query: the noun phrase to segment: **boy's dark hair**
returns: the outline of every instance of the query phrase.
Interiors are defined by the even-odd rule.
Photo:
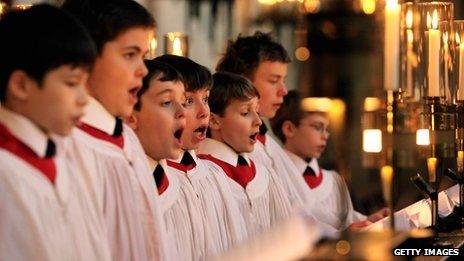
[[[66,0],[62,6],[62,8],[77,17],[89,31],[96,44],[99,54],[101,54],[103,47],[106,43],[115,39],[121,34],[126,31],[133,28],[154,28],[156,24],[154,19],[150,13],[142,6],[138,3],[132,0]]]
[[[251,82],[246,78],[242,76],[236,74],[225,72],[218,72],[212,75],[213,80],[213,84],[210,93],[209,101],[209,105],[211,112],[216,114],[222,117],[226,109],[232,101],[236,100],[245,101],[257,97],[259,98],[259,94]]]
[[[169,54],[160,56],[155,59],[163,62],[170,65],[176,69],[181,75],[184,80],[185,91],[190,92],[194,92],[200,90],[207,89],[211,89],[212,79],[211,73],[208,68],[205,67],[188,58]]]
[[[0,61],[0,102],[6,101],[6,91],[9,79],[12,73],[17,70],[24,71],[28,76],[37,81],[40,86],[45,75],[50,71],[64,65],[70,65],[74,67],[83,67],[90,71],[97,54],[95,46],[89,35],[82,25],[74,18],[57,8],[49,5],[41,4],[22,11],[12,11],[6,14],[0,21],[0,34],[2,37],[0,41],[0,50],[2,50]]]
[[[300,122],[308,113],[304,111],[301,106],[301,97],[298,91],[293,90],[288,92],[288,93],[284,98],[283,104],[281,106],[277,111],[275,116],[270,121],[272,129],[275,134],[284,144],[286,140],[285,136],[282,131],[283,122],[288,121],[292,122],[295,126],[299,126]]]
[[[259,31],[256,31],[254,35],[243,37],[239,35],[235,41],[229,41],[226,52],[217,64],[216,71],[225,71],[243,75],[250,79],[253,79],[254,74],[260,63],[266,61],[286,63],[289,63],[291,60],[285,48],[280,44],[274,41],[270,35]]]
[[[134,107],[135,110],[140,111],[142,105],[141,102],[141,96],[147,91],[150,86],[151,80],[156,79],[162,82],[171,81],[176,82],[180,81],[182,82],[184,81],[180,73],[174,68],[168,64],[158,60],[156,58],[152,60],[145,60],[145,65],[148,69],[148,73],[143,79],[143,83],[141,89],[137,93],[138,100]]]

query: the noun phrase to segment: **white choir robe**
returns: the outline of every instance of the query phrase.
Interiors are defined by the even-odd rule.
[[[332,213],[318,203],[314,201],[315,196],[313,194],[306,184],[302,176],[298,171],[295,165],[288,156],[280,145],[269,134],[265,134],[265,144],[258,142],[256,143],[253,151],[249,154],[251,159],[267,168],[271,176],[280,181],[285,189],[293,207],[305,211],[308,216],[316,219],[319,223],[325,234],[333,234],[345,229],[344,224],[339,223],[339,219],[335,213]]]
[[[245,224],[236,201],[232,194],[227,180],[222,173],[219,174],[215,172],[216,168],[211,168],[206,161],[198,158],[194,150],[188,150],[195,163],[195,167],[186,171],[169,165],[169,173],[175,174],[182,182],[186,186],[190,186],[198,197],[202,207],[198,209],[201,213],[203,219],[204,228],[212,238],[211,243],[213,244],[212,248],[215,252],[213,254],[219,253],[229,249],[229,248],[242,242],[247,237]],[[170,161],[180,164],[182,156],[179,159]]]
[[[272,226],[287,218],[291,215],[292,210],[290,202],[281,184],[271,177],[266,169],[259,164],[254,163],[256,171],[255,176],[247,185],[245,189],[238,183],[228,176],[225,169],[215,162],[208,160],[208,164],[213,168],[216,168],[217,173],[222,172],[224,176],[228,178],[230,188],[234,197],[236,198],[246,224],[249,236],[268,230]],[[234,168],[237,164],[239,154],[227,145],[218,141],[207,138],[200,146],[197,153],[207,155],[221,162],[221,164],[228,164]],[[245,159],[250,167],[252,162],[244,152],[240,154]]]
[[[173,173],[164,160],[157,162],[149,158],[151,169],[155,170],[157,164],[161,164],[163,168],[168,181],[165,189],[160,192],[159,200],[161,207],[166,229],[166,234],[169,241],[170,260],[205,260],[207,256],[212,256],[217,252],[213,247],[212,240],[209,230],[203,228],[208,225],[204,223],[201,203],[197,195],[189,183],[189,181],[176,173]]]
[[[122,135],[124,142],[123,148],[88,133],[80,128],[76,128],[71,137],[71,147],[67,152],[69,159],[79,164],[79,171],[85,176],[88,186],[94,190],[94,198],[105,218],[106,228],[110,245],[111,253],[113,260],[158,260],[163,258],[164,252],[162,233],[164,226],[162,219],[157,194],[152,192],[156,190],[143,148],[135,134],[128,126],[124,125]],[[111,136],[115,130],[116,120],[99,102],[92,98],[86,108],[82,122],[107,136]]]
[[[66,145],[66,138],[55,137],[56,153],[53,159],[56,171],[56,175],[53,183],[44,173],[17,154],[0,146],[0,260],[110,260],[110,253],[102,216],[83,181],[76,170],[72,162],[66,161],[64,151]],[[45,156],[48,138],[30,121],[24,117],[0,107],[0,121],[16,139],[29,148],[31,152],[41,158]],[[4,138],[0,133],[0,145]]]
[[[334,171],[325,170],[320,168],[317,159],[314,158],[308,163],[303,159],[288,150],[285,150],[290,159],[294,162],[297,169],[302,176],[307,166],[311,167],[317,176],[322,175],[321,179],[322,179],[321,183],[315,188],[310,188],[315,197],[314,199],[337,216],[342,227],[346,227],[355,222],[366,220],[366,216],[354,210],[349,191],[345,182],[341,176]]]

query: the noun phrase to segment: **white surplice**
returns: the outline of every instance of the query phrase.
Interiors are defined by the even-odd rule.
[[[195,151],[191,150],[187,152],[192,156],[196,166],[186,171],[172,166],[169,167],[169,173],[175,174],[182,182],[186,186],[190,186],[197,195],[201,205],[200,211],[206,233],[211,235],[211,244],[215,254],[225,251],[231,247],[240,243],[247,237],[245,224],[235,199],[232,195],[228,182],[224,175],[215,173],[215,168],[211,168],[205,160],[199,159],[196,155]],[[181,164],[182,156],[176,160],[172,160],[173,163]]]
[[[105,140],[96,137],[81,129],[76,129],[71,137],[71,147],[68,151],[68,157],[79,164],[80,171],[84,176],[89,187],[93,188],[94,194],[94,200],[98,203],[100,210],[104,215],[113,260],[158,260],[164,258],[164,242],[161,232],[164,228],[159,205],[157,193],[153,193],[156,189],[143,148],[135,134],[128,126],[124,125],[122,135],[124,142],[123,148]],[[99,102],[92,98],[86,108],[85,115],[82,119],[83,123],[111,137],[116,127],[116,118],[109,113]]]
[[[169,241],[170,253],[171,260],[205,260],[207,256],[213,255],[216,251],[212,249],[211,237],[205,229],[204,218],[202,217],[201,204],[196,193],[187,181],[175,172],[174,174],[167,165],[165,160],[161,160],[157,164],[160,164],[163,168],[167,179],[168,185],[165,190],[160,192],[159,200],[166,228],[166,234]],[[156,162],[150,159],[151,165],[151,169],[155,170]]]
[[[66,138],[55,137],[56,153],[52,158],[56,171],[54,182],[35,166],[26,161],[16,152],[15,153],[0,146],[0,260],[110,260],[110,254],[103,218],[91,196],[88,189],[74,167],[72,162],[66,161],[63,148],[67,146]],[[30,149],[30,153],[38,158],[44,159],[49,138],[27,118],[0,107],[0,122],[17,141],[24,147]],[[11,142],[0,136],[0,142]]]
[[[354,210],[349,191],[346,184],[341,176],[337,172],[323,169],[320,169],[317,159],[314,158],[308,163],[303,159],[288,150],[285,151],[303,177],[304,170],[309,166],[312,168],[316,175],[322,175],[322,182],[316,187],[310,189],[315,197],[314,200],[318,201],[323,206],[327,208],[339,218],[339,223],[344,227],[348,227],[351,223],[364,220],[368,217]]]
[[[253,152],[249,154],[252,160],[266,167],[269,172],[275,179],[280,181],[285,189],[293,207],[298,208],[306,212],[307,215],[314,218],[319,222],[324,233],[330,234],[335,233],[344,229],[344,224],[340,223],[336,214],[331,212],[314,200],[315,197],[306,184],[302,176],[298,171],[295,165],[288,156],[280,145],[269,134],[265,134],[266,139],[264,145],[260,142],[256,142]]]
[[[284,219],[289,217],[291,213],[291,204],[285,192],[280,183],[275,180],[261,164],[254,163],[256,171],[255,176],[244,188],[226,174],[226,170],[212,161],[208,160],[208,164],[217,169],[216,172],[220,173],[222,168],[223,175],[228,178],[230,188],[234,197],[236,198],[246,224],[249,236],[269,229],[273,225]],[[198,153],[208,155],[224,163],[236,167],[239,155],[234,150],[227,145],[218,141],[211,139],[206,139],[200,146]],[[244,157],[250,167],[251,161],[246,153],[241,153],[240,156]]]

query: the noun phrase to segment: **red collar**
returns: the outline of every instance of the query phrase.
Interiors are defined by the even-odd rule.
[[[198,158],[211,161],[221,167],[224,171],[228,177],[232,179],[239,184],[244,188],[246,188],[247,184],[253,180],[256,175],[256,170],[254,162],[250,160],[250,166],[233,166],[223,161],[216,158],[209,154],[198,155]]]
[[[85,123],[81,122],[78,126],[81,130],[94,137],[98,139],[106,141],[111,143],[117,146],[122,149],[124,146],[124,140],[123,135],[116,136],[112,136],[104,132]]]
[[[303,175],[303,177],[305,180],[308,186],[312,189],[313,189],[319,186],[322,182],[323,178],[323,174],[322,169],[320,169],[319,174],[319,175],[315,176],[317,175],[311,176],[313,175]]]
[[[41,158],[36,154],[27,146],[18,139],[12,135],[9,131],[4,125],[0,124],[0,147],[6,150],[20,158],[25,161],[29,164],[37,169],[53,183],[55,182],[56,176],[56,168],[53,157],[47,158]]]

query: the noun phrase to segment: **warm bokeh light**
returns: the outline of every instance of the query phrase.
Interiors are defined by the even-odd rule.
[[[382,188],[383,196],[386,202],[390,202],[391,200],[391,192],[393,176],[393,170],[392,166],[386,165],[381,168],[381,176]]]
[[[366,97],[364,101],[364,111],[369,112],[371,112],[376,111],[380,109],[382,104],[380,99],[376,97]]]
[[[380,129],[366,129],[364,130],[363,131],[363,151],[377,153],[382,151],[382,133]]]
[[[373,14],[376,10],[376,0],[361,0],[361,4],[363,12],[368,15]]]
[[[310,13],[315,13],[319,12],[321,3],[320,4],[320,0],[305,0],[303,3],[304,8],[305,12]]]
[[[406,25],[408,29],[411,29],[413,25],[413,15],[412,10],[408,10],[406,14]]]
[[[310,56],[310,52],[308,48],[306,47],[298,47],[295,51],[295,55],[296,59],[300,61],[304,61],[308,60]]]
[[[397,5],[398,5],[398,0],[387,0],[386,3],[386,8],[392,9],[393,8]]]
[[[438,15],[438,11],[436,10],[434,10],[432,15],[429,14],[431,13],[427,13],[427,27],[430,29],[438,29],[438,19],[439,21]]]
[[[422,146],[426,146],[430,145],[429,129],[418,129],[416,132],[416,144]]]

